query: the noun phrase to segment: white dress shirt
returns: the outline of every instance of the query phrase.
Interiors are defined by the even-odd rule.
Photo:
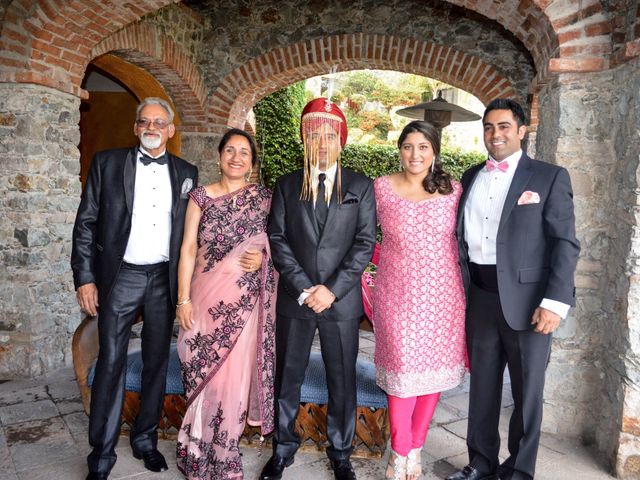
[[[312,182],[314,205],[315,209],[315,202],[317,197],[317,193],[319,178],[320,173],[325,173],[326,177],[324,182],[325,188],[325,198],[327,206],[330,204],[333,188],[337,171],[337,161],[334,165],[325,171],[320,171],[318,168],[312,167],[311,172],[312,178]]]
[[[313,167],[311,172],[312,178],[314,205],[314,209],[317,196],[318,182],[320,173],[325,173],[326,177],[324,182],[325,186],[325,196],[327,207],[330,203],[331,197],[337,171],[337,161],[334,165],[325,171],[322,171],[317,168]],[[305,299],[311,294],[306,292],[302,292],[297,299],[299,305],[303,305]]]
[[[509,166],[506,173],[496,168],[490,171],[485,167],[477,173],[464,207],[464,228],[470,262],[483,265],[496,265],[496,241],[499,224],[507,194],[523,151],[519,150],[505,159]],[[561,302],[544,298],[539,306],[558,314],[563,320],[567,316],[570,306]]]
[[[131,229],[124,257],[125,262],[138,265],[148,265],[168,261],[171,229],[172,191],[168,164],[161,165],[154,163],[145,166],[140,159],[143,151],[146,155],[152,156],[140,146],[137,159]]]

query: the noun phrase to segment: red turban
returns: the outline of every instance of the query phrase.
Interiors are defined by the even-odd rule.
[[[340,132],[340,142],[342,149],[346,143],[348,134],[346,118],[341,110],[336,104],[325,98],[316,98],[308,103],[303,109],[301,117],[301,136],[304,141],[303,130],[309,126],[314,126],[311,128],[316,128],[315,126],[325,122],[332,124],[335,130]]]

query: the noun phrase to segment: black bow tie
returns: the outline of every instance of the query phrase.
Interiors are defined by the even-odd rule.
[[[165,165],[168,161],[167,157],[166,152],[162,155],[156,158],[154,158],[140,151],[141,154],[140,161],[146,166],[153,162],[154,162],[160,165]]]

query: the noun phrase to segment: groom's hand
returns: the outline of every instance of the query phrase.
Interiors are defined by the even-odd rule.
[[[320,313],[325,310],[331,307],[336,298],[334,294],[329,289],[323,285],[316,285],[303,291],[310,294],[305,300],[304,303],[316,313]]]

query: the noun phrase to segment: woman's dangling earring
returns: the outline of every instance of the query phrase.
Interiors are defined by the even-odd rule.
[[[435,168],[435,164],[437,159],[438,158],[434,157],[432,162],[431,169],[431,173],[434,174]]]
[[[253,170],[252,168],[252,166],[248,172],[245,177],[245,181],[248,182],[250,181]]]
[[[221,178],[222,175],[221,166],[220,167],[220,163],[218,160],[217,164],[217,168],[218,174]]]

